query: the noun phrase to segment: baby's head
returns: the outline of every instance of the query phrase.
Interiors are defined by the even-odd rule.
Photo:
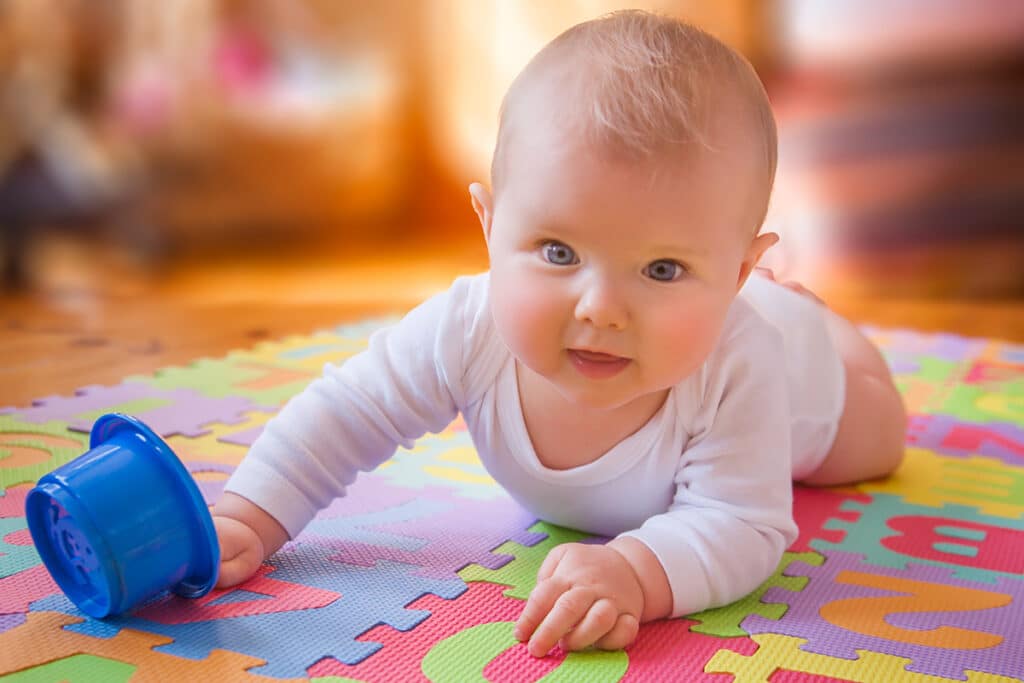
[[[733,297],[765,249],[778,239],[774,234],[757,235],[766,212],[776,165],[776,130],[766,94],[752,67],[734,51],[702,31],[674,19],[628,10],[575,26],[548,44],[516,78],[504,100],[491,175],[493,195],[478,183],[470,187],[474,205],[483,225],[491,261],[492,312],[500,334],[521,363],[576,400],[612,407],[672,385],[697,368],[713,347]],[[587,352],[600,351],[630,362],[596,356]]]
[[[587,145],[606,160],[630,163],[650,169],[692,161],[695,150],[715,151],[719,145],[745,144],[746,161],[751,172],[749,187],[733,187],[747,194],[753,215],[749,228],[754,234],[764,219],[776,169],[777,146],[775,122],[764,88],[752,67],[741,55],[703,31],[678,20],[641,11],[621,11],[571,27],[543,48],[513,82],[502,104],[498,137],[491,167],[492,187],[497,199],[517,148],[538,132],[537,126],[554,126],[563,135]]]

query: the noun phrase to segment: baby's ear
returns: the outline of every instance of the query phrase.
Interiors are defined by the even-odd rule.
[[[485,239],[489,243],[493,213],[492,211],[493,203],[491,194],[485,186],[477,181],[469,185],[469,191],[473,208],[477,215],[484,233]]]
[[[779,234],[771,232],[767,232],[759,235],[752,240],[748,248],[741,264],[736,289],[737,293],[740,290],[767,249],[776,244],[780,239]]]

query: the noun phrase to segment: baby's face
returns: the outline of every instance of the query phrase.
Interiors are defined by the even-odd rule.
[[[583,145],[568,145],[559,135],[539,132],[529,140],[517,140],[507,162],[493,207],[477,206],[485,225],[491,266],[491,306],[497,330],[515,357],[526,367],[551,382],[568,400],[594,407],[615,408],[678,383],[701,365],[715,344],[730,305],[746,274],[742,265],[750,256],[753,226],[749,225],[748,203],[735,188],[744,186],[745,172],[727,159],[701,154],[674,168],[637,164],[607,161]]]

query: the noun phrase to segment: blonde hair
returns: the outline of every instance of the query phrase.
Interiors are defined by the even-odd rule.
[[[777,165],[777,137],[775,121],[764,87],[748,60],[710,34],[680,20],[639,10],[622,10],[571,27],[546,45],[516,78],[502,101],[497,142],[491,168],[492,183],[496,192],[501,179],[512,110],[519,94],[535,79],[535,75],[567,62],[581,76],[574,79],[573,93],[580,107],[582,132],[602,150],[633,161],[662,159],[679,147],[695,144],[714,150],[708,135],[708,121],[723,89],[737,94],[763,145],[759,161],[763,167],[764,201],[757,208],[756,233],[764,219]]]

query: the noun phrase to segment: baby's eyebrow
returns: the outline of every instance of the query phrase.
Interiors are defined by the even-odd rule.
[[[672,255],[679,255],[688,258],[699,258],[707,255],[708,249],[704,247],[693,247],[684,245],[656,244],[650,247],[650,252]]]

